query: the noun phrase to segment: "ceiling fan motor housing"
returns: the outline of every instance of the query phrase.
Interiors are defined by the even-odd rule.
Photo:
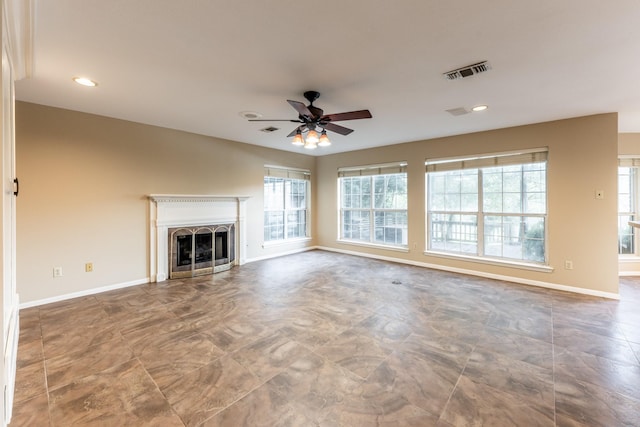
[[[316,91],[304,91],[304,97],[308,100],[310,104],[306,107],[312,115],[305,120],[304,116],[302,115],[299,116],[302,121],[308,122],[310,118],[310,121],[316,123],[323,115],[323,110],[317,107],[313,106],[313,102],[319,98],[320,93]]]
[[[312,121],[316,121],[322,117],[323,115],[323,110],[314,106],[311,105],[307,107],[312,114],[312,118],[311,116]]]
[[[320,97],[320,93],[316,91],[306,91],[305,93],[304,91],[304,96],[310,103],[311,104]]]

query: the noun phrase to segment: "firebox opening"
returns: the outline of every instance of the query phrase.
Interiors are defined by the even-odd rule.
[[[195,263],[212,262],[212,233],[206,233],[204,234],[196,234],[195,237],[196,238],[195,245]]]
[[[192,249],[192,235],[187,235],[183,236],[177,236],[177,266],[191,265],[192,261],[191,257]]]
[[[228,251],[228,231],[215,231],[215,266],[225,264],[229,262]]]

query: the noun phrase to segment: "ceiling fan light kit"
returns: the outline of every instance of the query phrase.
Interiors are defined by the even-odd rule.
[[[294,145],[300,146],[304,146],[305,143],[302,137],[302,134],[300,130],[298,129],[295,136],[294,137],[292,143]]]
[[[308,91],[304,93],[304,97],[309,101],[309,105],[305,105],[300,101],[286,100],[298,113],[298,119],[269,119],[249,118],[249,121],[286,121],[301,124],[288,135],[288,137],[293,137],[292,145],[303,146],[308,149],[330,146],[331,142],[327,134],[327,130],[343,135],[347,135],[353,132],[353,130],[334,123],[338,121],[364,119],[373,118],[369,110],[362,110],[333,114],[324,115],[323,110],[313,105],[313,102],[318,99],[320,93],[316,91]],[[321,131],[321,135],[319,137],[317,129]],[[306,132],[306,139],[301,135]]]
[[[318,146],[323,147],[330,146],[331,144],[331,142],[328,137],[326,133],[326,130],[323,130],[319,139]]]
[[[311,129],[308,133],[306,138],[306,142],[309,143],[316,144],[319,142],[319,138],[317,133],[315,130]]]

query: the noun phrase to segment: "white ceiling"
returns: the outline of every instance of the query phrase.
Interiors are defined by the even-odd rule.
[[[592,114],[619,111],[619,132],[640,132],[640,0],[548,0],[526,1],[500,0],[449,1],[439,0],[326,0],[321,2],[305,0],[234,1],[210,0],[36,0],[33,75],[16,83],[17,99],[280,149],[319,155]],[[305,101],[302,92],[315,89],[323,94],[315,104],[328,113],[370,109],[373,119],[338,123],[356,130],[349,137],[329,133],[334,145],[312,151],[292,146],[286,136],[296,124],[284,122],[247,122],[238,112],[257,111],[267,118],[295,119],[298,115],[285,100]],[[442,73],[484,60],[492,65],[491,71],[458,81],[446,81]],[[460,107],[468,109],[477,104],[489,104],[489,110],[455,117],[444,110]],[[100,84],[91,90],[71,82],[73,76],[87,76]],[[272,124],[281,130],[268,134],[258,131]]]

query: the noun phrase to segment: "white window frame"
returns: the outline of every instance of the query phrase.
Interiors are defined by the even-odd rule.
[[[305,204],[304,208],[291,208],[288,206],[286,190],[283,193],[283,209],[271,210],[267,209],[265,198],[264,202],[264,213],[271,211],[283,212],[283,238],[268,240],[264,239],[264,234],[267,224],[263,219],[263,246],[269,246],[292,242],[310,240],[310,213],[311,187],[310,183],[311,175],[310,170],[284,167],[279,166],[265,165],[264,169],[263,186],[263,194],[264,192],[264,183],[267,178],[271,178],[282,179],[286,186],[286,181],[305,181]],[[304,236],[287,237],[287,229],[288,213],[294,211],[304,211],[305,224],[304,231]]]
[[[639,195],[640,187],[640,159],[636,156],[621,156],[618,160],[618,167],[624,167],[632,169],[629,193],[632,200],[631,203],[632,211],[628,212],[624,211],[620,211],[620,205],[618,202],[618,255],[620,259],[640,258],[640,233],[638,233],[636,227],[628,226],[630,227],[633,250],[631,253],[620,253],[620,235],[621,217],[626,216],[631,216],[633,221],[637,221],[640,217],[640,199]],[[618,189],[617,196],[620,197],[620,190],[619,183],[620,171],[618,168]]]
[[[387,249],[408,252],[408,201],[405,209],[389,208],[375,208],[375,192],[374,177],[385,175],[404,174],[407,180],[407,162],[403,161],[395,162],[362,166],[344,167],[338,169],[337,191],[338,197],[338,228],[337,232],[338,236],[337,241],[343,243],[362,246],[379,247]],[[402,244],[396,244],[377,242],[375,239],[375,219],[376,213],[389,213],[401,212],[407,215],[406,243]],[[342,183],[342,179],[351,177],[370,177],[371,181],[371,193],[370,206],[367,208],[346,208],[343,206]],[[355,239],[346,238],[343,234],[344,230],[343,220],[345,211],[360,211],[369,213],[369,240]],[[408,197],[408,181],[407,183],[407,199]]]
[[[505,213],[483,212],[483,180],[482,169],[491,167],[546,162],[548,153],[548,148],[537,148],[533,149],[459,157],[429,159],[425,161],[426,170],[425,179],[425,206],[427,215],[425,219],[427,248],[424,254],[449,258],[470,260],[489,264],[506,265],[541,271],[553,271],[548,265],[548,183],[546,177],[548,171],[545,166],[545,212],[540,214],[528,213]],[[429,184],[428,177],[430,172],[453,171],[463,169],[478,169],[478,176],[477,193],[478,197],[477,210],[466,212],[455,212],[461,215],[473,215],[477,217],[477,229],[476,234],[477,240],[475,253],[435,250],[431,246],[431,221],[432,215],[441,212],[432,210],[429,204]],[[544,261],[539,261],[489,255],[484,254],[484,218],[489,216],[542,217],[544,221]]]

